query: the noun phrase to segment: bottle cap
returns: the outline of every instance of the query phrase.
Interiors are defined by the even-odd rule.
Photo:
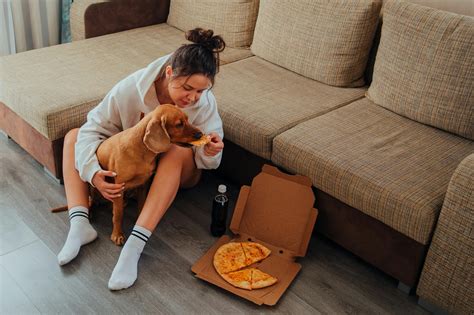
[[[222,185],[222,184],[218,186],[218,192],[221,193],[225,193],[227,189],[226,186],[227,185]]]

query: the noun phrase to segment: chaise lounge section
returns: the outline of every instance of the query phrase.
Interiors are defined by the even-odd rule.
[[[53,177],[61,179],[62,144],[64,136],[70,129],[80,127],[85,121],[86,114],[101,101],[108,91],[119,81],[135,71],[146,66],[158,57],[170,53],[185,43],[183,31],[163,22],[167,20],[157,19],[158,24],[136,28],[126,31],[27,52],[18,55],[6,56],[0,59],[0,114],[1,120],[0,127],[29,153],[38,160]],[[221,57],[222,65],[252,55],[248,49],[228,47]],[[94,15],[104,11],[99,5],[111,5],[111,2],[98,2],[87,8],[87,13]],[[157,18],[167,17],[168,6],[160,5],[167,12],[159,14]],[[157,5],[142,7],[144,11],[153,9]],[[116,18],[120,18],[122,10],[118,10]],[[91,30],[95,34],[100,32]]]

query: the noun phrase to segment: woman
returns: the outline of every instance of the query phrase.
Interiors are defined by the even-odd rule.
[[[189,122],[211,137],[211,142],[204,146],[192,149],[172,145],[169,151],[161,155],[152,184],[141,212],[130,236],[125,244],[109,281],[109,289],[118,290],[130,287],[137,278],[137,264],[146,242],[174,199],[180,187],[192,187],[199,181],[202,169],[213,169],[219,166],[224,145],[222,141],[223,135],[222,122],[218,114],[215,98],[210,90],[219,67],[219,54],[225,47],[225,43],[220,36],[213,36],[213,31],[198,28],[187,32],[186,38],[193,43],[184,45],[171,54],[158,59],[143,69],[137,71],[115,85],[100,104],[88,114],[86,123],[79,129],[70,130],[65,137],[63,156],[63,174],[70,219],[70,229],[64,247],[58,255],[59,264],[64,265],[76,257],[81,246],[96,240],[97,232],[89,223],[88,212],[89,200],[88,183],[96,187],[108,201],[120,196],[124,187],[123,183],[106,183],[105,176],[117,176],[113,172],[101,170],[95,152],[103,140],[138,123],[142,113],[146,114],[161,104],[170,103],[179,107],[189,116]]]

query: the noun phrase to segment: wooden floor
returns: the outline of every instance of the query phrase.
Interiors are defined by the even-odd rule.
[[[193,189],[181,192],[150,239],[140,259],[138,280],[132,288],[118,292],[110,292],[107,287],[108,280],[118,258],[121,249],[108,240],[111,229],[111,212],[104,210],[95,212],[92,222],[100,237],[94,242],[82,248],[78,258],[64,267],[58,267],[56,256],[65,241],[69,225],[67,213],[51,214],[48,209],[65,204],[64,189],[45,174],[43,170],[31,157],[12,141],[0,134],[0,314],[98,313],[211,314],[261,313],[312,314],[427,314],[416,302],[416,297],[407,295],[397,289],[397,282],[338,246],[316,234],[312,238],[306,258],[300,259],[303,269],[275,307],[258,306],[194,277],[189,267],[217,240],[209,234],[211,201],[218,184],[225,183],[230,187],[231,209],[236,199],[239,187],[217,177],[211,173],[206,173],[198,186]],[[128,235],[136,217],[135,211],[129,206],[125,219],[125,230]]]

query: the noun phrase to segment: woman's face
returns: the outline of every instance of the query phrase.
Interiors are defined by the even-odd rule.
[[[204,90],[210,88],[211,82],[209,78],[201,74],[195,74],[188,77],[185,76],[173,78],[169,81],[168,88],[169,95],[171,99],[178,107],[182,108],[190,106],[196,103],[200,98]],[[167,78],[168,76],[168,72],[172,75],[171,66],[169,72],[167,68]]]

